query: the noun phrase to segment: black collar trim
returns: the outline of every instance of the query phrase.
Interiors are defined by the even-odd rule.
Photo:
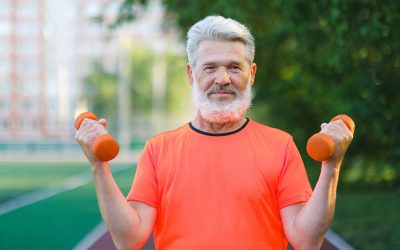
[[[189,125],[192,130],[198,133],[209,136],[225,136],[234,134],[240,131],[246,127],[250,120],[248,119],[250,118],[246,118],[246,122],[239,128],[236,130],[224,133],[218,133],[216,134],[202,131],[196,128],[192,125],[192,122],[189,122]]]

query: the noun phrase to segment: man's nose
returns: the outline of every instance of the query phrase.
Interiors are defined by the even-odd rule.
[[[217,70],[215,80],[214,79],[215,84],[221,85],[224,86],[230,84],[231,84],[231,79],[229,73],[225,68],[222,67]]]

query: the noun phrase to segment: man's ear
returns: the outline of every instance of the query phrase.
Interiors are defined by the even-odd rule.
[[[193,75],[192,75],[193,73],[191,65],[188,63],[186,66],[186,68],[188,79],[189,84],[192,85],[193,83]]]
[[[252,63],[251,68],[251,81],[250,79],[251,86],[253,86],[255,79],[255,77],[257,69],[257,65],[254,63]]]

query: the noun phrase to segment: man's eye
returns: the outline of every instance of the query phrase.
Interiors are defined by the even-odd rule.
[[[237,66],[230,66],[229,69],[230,71],[234,71],[235,72],[240,70],[241,69]]]
[[[214,70],[216,68],[213,66],[208,66],[204,68],[204,71],[209,72]]]

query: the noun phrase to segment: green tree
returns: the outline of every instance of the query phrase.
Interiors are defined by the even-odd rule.
[[[293,134],[303,155],[305,142],[310,135],[319,130],[320,123],[328,120],[336,114],[345,113],[353,117],[357,125],[355,139],[348,153],[343,180],[400,187],[400,100],[397,93],[400,89],[400,2],[387,0],[327,1],[308,1],[304,0],[282,1],[260,1],[216,0],[212,1],[164,0],[163,3],[167,11],[167,26],[175,22],[184,34],[192,24],[209,14],[218,14],[236,19],[249,27],[256,39],[256,59],[258,70],[255,88],[256,95],[251,113],[257,120],[279,127]],[[115,27],[134,18],[133,5],[147,5],[147,0],[126,0],[121,3],[118,18],[110,26]]]
[[[130,62],[129,78],[130,100],[130,109],[136,116],[140,116],[144,118],[149,116],[152,108],[152,78],[151,74],[152,70],[152,65],[154,64],[155,56],[152,51],[148,48],[143,47],[143,45],[138,44],[134,44],[131,49],[130,54],[131,59]]]
[[[121,103],[118,100],[125,97],[118,96],[118,87],[123,81],[126,85],[127,97],[126,103],[130,117],[129,123],[132,128],[131,140],[137,140],[133,143],[142,143],[142,140],[151,135],[154,131],[164,123],[173,125],[172,121],[181,121],[181,117],[187,114],[187,106],[190,96],[190,89],[187,83],[186,71],[183,71],[186,62],[184,56],[168,51],[156,54],[152,49],[143,44],[131,41],[129,45],[123,48],[124,58],[117,64],[111,68],[106,69],[100,61],[93,62],[92,71],[86,76],[84,81],[83,98],[88,102],[88,109],[95,113],[100,117],[104,117],[111,121],[108,125],[109,129],[117,134],[115,130],[120,129],[118,122],[118,116],[121,111],[118,107]],[[161,70],[165,70],[166,78],[164,84],[165,90],[161,91],[155,87],[153,83],[155,75],[154,68],[156,63],[162,61]],[[121,68],[123,63],[129,69]],[[155,118],[159,124],[154,123]]]
[[[177,113],[181,113],[183,107],[187,104],[190,90],[186,83],[186,72],[181,69],[185,69],[185,58],[181,55],[166,51],[156,56],[153,51],[149,48],[144,47],[143,44],[133,44],[131,51],[131,62],[129,78],[130,98],[131,99],[130,106],[131,111],[137,115],[140,114],[145,117],[150,115],[153,110],[152,103],[152,87],[152,70],[156,60],[164,60],[166,69],[166,92],[164,110],[160,110],[168,115],[174,115]]]
[[[105,117],[107,120],[112,121],[116,120],[117,108],[117,85],[118,77],[115,72],[110,72],[105,69],[100,62],[96,61],[93,64],[91,73],[85,77],[84,82],[83,89],[84,97],[87,101],[88,105],[88,109],[95,113],[99,117]],[[112,130],[115,129],[116,123],[109,123],[108,128]]]

